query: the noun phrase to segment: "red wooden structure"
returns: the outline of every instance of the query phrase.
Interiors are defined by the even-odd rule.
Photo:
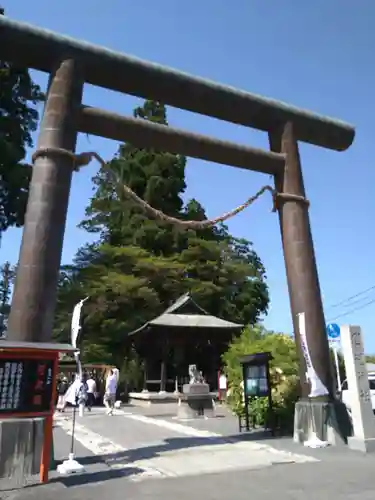
[[[71,345],[50,343],[16,342],[5,340],[0,340],[0,419],[10,418],[35,417],[45,417],[43,446],[40,464],[40,481],[45,484],[48,480],[48,476],[53,438],[53,426],[54,404],[56,396],[56,384],[59,360],[59,353],[76,351]]]

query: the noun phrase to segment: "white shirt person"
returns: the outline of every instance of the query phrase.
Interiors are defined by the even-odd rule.
[[[118,380],[114,370],[111,369],[109,374],[106,380],[106,386],[105,393],[103,401],[107,409],[107,414],[112,416],[114,405],[116,400],[116,396]]]
[[[88,398],[87,399],[87,408],[90,412],[92,408],[92,407],[95,403],[96,397],[96,382],[92,376],[91,376],[87,379],[86,383],[88,388],[87,393]]]

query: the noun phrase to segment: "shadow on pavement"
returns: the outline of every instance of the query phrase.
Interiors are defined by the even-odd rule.
[[[81,474],[69,476],[64,477],[64,476],[57,477],[52,479],[49,483],[57,482],[61,483],[66,487],[70,487],[86,485],[94,483],[104,482],[109,480],[128,477],[140,474],[145,471],[137,467],[127,467],[122,469],[113,469],[109,468],[105,470],[92,472],[88,472]]]
[[[56,476],[50,478],[47,485],[42,485],[37,478],[30,479],[29,484],[17,485],[13,485],[10,487],[0,489],[0,500],[2,493],[8,493],[24,490],[32,490],[45,489],[46,487],[61,486],[68,488],[89,485],[96,483],[101,483],[115,479],[121,479],[141,474],[145,471],[141,468],[128,466],[120,469],[113,469],[108,467],[104,470],[94,471],[89,471],[80,474],[68,476]],[[84,460],[80,458],[80,462],[83,464]],[[86,457],[90,459],[94,457]]]
[[[243,442],[258,442],[259,448],[254,447],[254,450],[270,447],[277,451],[302,455],[306,455],[319,460],[323,460],[343,462],[355,460],[362,460],[366,459],[375,461],[375,456],[371,456],[350,450],[345,446],[330,446],[326,448],[314,449],[304,447],[298,443],[294,443],[290,436],[272,436],[270,432],[266,432],[262,430],[245,433],[237,433],[232,435],[209,437],[189,437],[167,438],[160,444],[125,450],[119,453],[98,455],[94,456],[79,457],[79,461],[84,465],[91,465],[104,462],[110,467],[113,465],[130,465],[138,461],[149,460],[157,457],[165,453],[181,450],[209,446],[218,446],[228,444],[233,444]]]
[[[205,446],[221,445],[246,441],[258,441],[266,439],[271,440],[271,433],[261,432],[255,432],[244,434],[238,434],[231,436],[209,437],[192,437],[168,438],[161,444],[126,450],[118,453],[83,457],[77,459],[84,465],[95,464],[93,463],[104,462],[109,466],[120,463],[129,464],[139,461],[151,459],[168,452]]]

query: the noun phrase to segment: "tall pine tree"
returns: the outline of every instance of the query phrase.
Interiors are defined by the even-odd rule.
[[[150,251],[154,255],[171,255],[177,250],[180,233],[173,226],[164,224],[149,218],[138,205],[125,197],[120,189],[114,184],[112,175],[106,170],[101,170],[93,180],[96,191],[86,211],[86,218],[80,226],[90,232],[99,233],[102,240],[112,245],[134,245]],[[183,201],[181,197],[186,187],[185,176],[186,159],[180,155],[137,148],[129,144],[120,145],[118,153],[110,163],[110,169],[141,198],[157,209],[174,216],[180,214],[183,206]],[[146,101],[143,107],[136,108],[134,112],[135,117],[167,126],[166,109],[160,102]]]

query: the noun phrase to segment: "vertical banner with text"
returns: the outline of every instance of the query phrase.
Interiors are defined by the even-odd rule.
[[[307,378],[310,383],[310,392],[309,397],[312,398],[324,396],[328,395],[329,393],[328,389],[324,386],[313,365],[310,354],[309,349],[308,342],[306,334],[305,313],[298,313],[298,320],[300,339],[301,347],[305,361],[307,370],[306,375]]]

